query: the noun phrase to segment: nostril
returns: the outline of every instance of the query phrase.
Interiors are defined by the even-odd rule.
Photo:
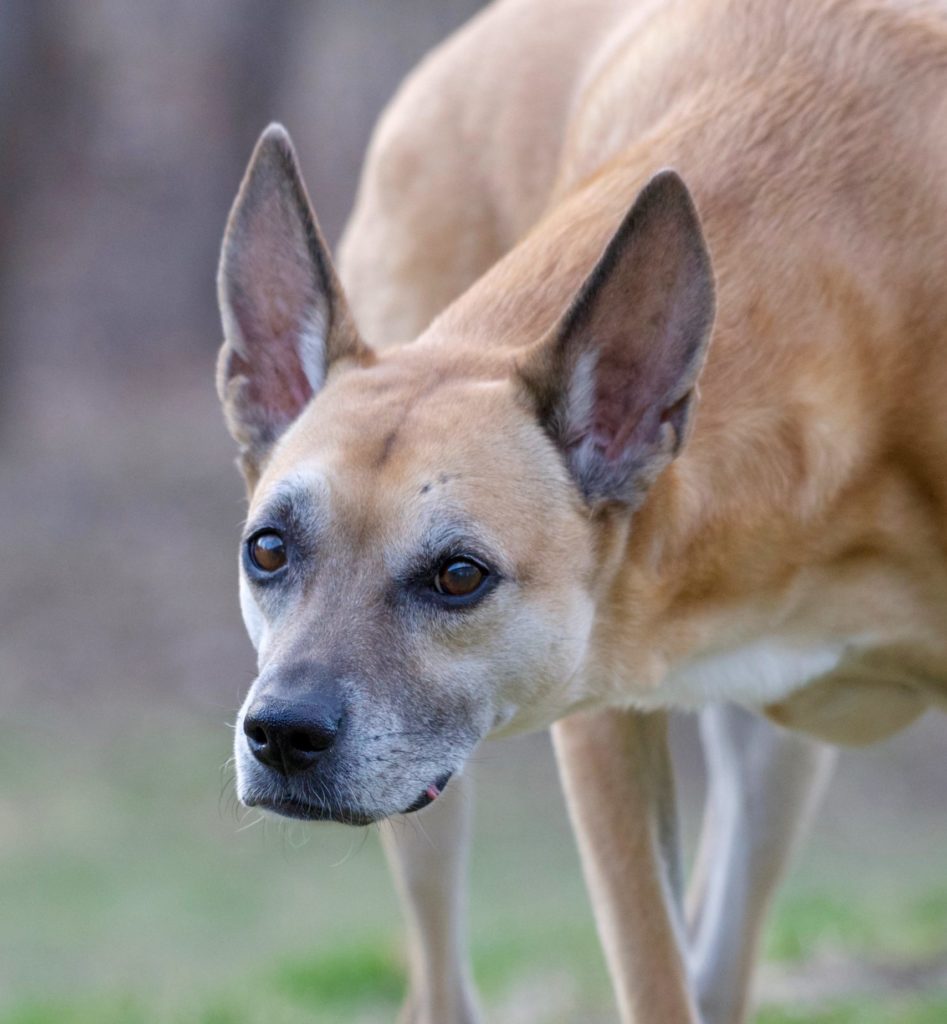
[[[293,729],[287,736],[288,743],[295,751],[305,754],[312,754],[321,752],[329,748],[334,742],[336,730],[330,727],[313,726],[306,728]]]
[[[288,734],[287,738],[289,743],[294,750],[304,753],[314,753],[321,749],[325,747],[320,747],[316,738],[303,730],[294,730]]]
[[[265,746],[267,742],[267,736],[265,730],[260,726],[247,723],[244,730],[247,737],[255,744],[259,746]]]

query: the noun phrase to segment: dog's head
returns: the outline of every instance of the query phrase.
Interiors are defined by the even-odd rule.
[[[366,822],[429,804],[486,734],[545,726],[587,699],[583,671],[608,547],[603,522],[623,523],[685,440],[712,319],[713,285],[698,222],[681,179],[667,172],[648,184],[577,296],[565,296],[563,318],[545,338],[485,350],[424,340],[376,355],[359,336],[310,207],[286,133],[273,126],[255,151],[226,229],[219,282],[225,334],[217,383],[251,497],[241,552],[240,585],[243,616],[259,657],[259,672],[237,720],[238,793],[244,802],[300,817]]]

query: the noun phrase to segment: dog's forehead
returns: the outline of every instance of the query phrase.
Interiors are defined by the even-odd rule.
[[[419,530],[450,519],[479,523],[507,534],[509,519],[535,515],[538,496],[531,493],[531,482],[542,481],[544,490],[561,467],[543,442],[541,431],[517,401],[510,378],[452,371],[414,361],[408,365],[393,363],[345,372],[328,384],[282,440],[263,478],[254,505],[259,507],[265,495],[295,497],[302,503],[331,509],[333,521],[343,520],[364,538]],[[539,468],[552,458],[545,474]]]
[[[414,359],[383,360],[368,369],[349,370],[330,380],[281,442],[273,460],[277,474],[286,475],[305,462],[316,460],[334,477],[369,476],[376,486],[412,487],[439,481],[444,472],[454,480],[466,472],[482,472],[481,462],[500,463],[514,455],[515,439],[523,434],[526,418],[515,402],[513,385],[505,375],[490,376],[463,366],[442,366],[435,360]]]

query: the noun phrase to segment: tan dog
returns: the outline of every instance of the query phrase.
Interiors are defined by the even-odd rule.
[[[243,611],[261,666],[237,725],[238,788],[243,801],[301,817],[367,822],[431,804],[484,736],[550,725],[624,1021],[698,1021],[692,973],[708,1020],[733,1021],[741,1015],[753,943],[770,878],[750,884],[752,910],[736,909],[736,949],[718,907],[742,860],[728,852],[725,873],[699,894],[690,965],[678,913],[664,729],[662,709],[735,700],[824,740],[861,743],[890,734],[947,697],[947,355],[947,243],[947,16],[942,5],[758,0],[651,3],[505,0],[474,20],[412,75],[378,128],[340,259],[363,341],[317,228],[285,133],[270,128],[257,148],[227,228],[220,275],[225,337],[218,383],[252,497],[240,575]],[[411,1020],[442,1024],[473,1018],[451,900],[441,915],[423,892],[412,910],[417,945]],[[758,793],[786,795],[788,813],[729,827],[733,835],[797,830],[824,760],[812,747],[764,741],[771,767],[789,750],[790,782]],[[463,855],[456,853],[434,883],[454,893]],[[720,961],[729,964],[723,995],[706,978]],[[734,755],[717,775],[741,786]],[[445,831],[463,826],[445,799]],[[417,878],[402,862],[409,894]]]

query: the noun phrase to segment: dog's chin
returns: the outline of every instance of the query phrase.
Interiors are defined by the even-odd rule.
[[[317,822],[327,821],[354,826],[366,826],[396,815],[414,813],[428,806],[441,795],[453,774],[449,772],[442,775],[430,785],[408,806],[388,812],[368,812],[349,807],[312,802],[277,794],[248,794],[241,797],[241,801],[248,807],[255,807],[290,819]]]
[[[367,826],[381,819],[385,815],[371,814],[350,808],[317,804],[290,798],[266,797],[248,797],[241,800],[246,806],[259,808],[286,818],[313,822],[327,821],[354,826]]]

